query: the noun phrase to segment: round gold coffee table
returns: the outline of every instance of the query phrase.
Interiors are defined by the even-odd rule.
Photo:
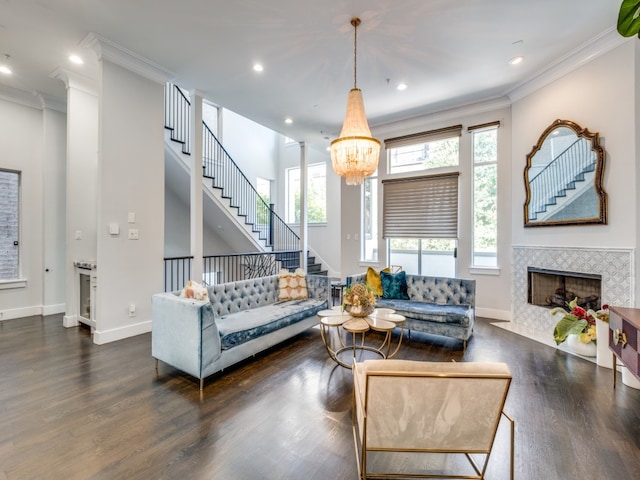
[[[399,350],[403,335],[405,318],[401,315],[395,314],[393,310],[383,308],[377,309],[370,315],[366,317],[354,317],[341,310],[340,306],[332,309],[318,312],[321,333],[324,344],[331,359],[345,368],[352,368],[354,362],[359,358],[366,359],[367,352],[371,352],[376,358],[392,358]],[[365,334],[370,331],[385,333],[384,339],[379,346],[370,345],[365,343]],[[392,332],[398,326],[403,327],[395,349],[391,353],[392,343]],[[350,343],[345,341],[345,337],[351,337]],[[343,353],[349,352],[353,354],[348,357]],[[357,341],[357,336],[361,334],[361,341]]]

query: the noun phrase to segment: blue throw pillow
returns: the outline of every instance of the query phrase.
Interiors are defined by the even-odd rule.
[[[394,274],[381,271],[380,275],[383,293],[382,297],[385,299],[396,299],[407,300],[409,299],[407,291],[406,272],[402,271]]]

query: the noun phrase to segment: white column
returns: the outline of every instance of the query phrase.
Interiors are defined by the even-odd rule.
[[[300,142],[300,226],[300,248],[302,251],[300,264],[302,269],[307,272],[307,264],[308,258],[307,254],[308,246],[308,224],[307,213],[308,201],[307,194],[308,190],[307,185],[308,162],[306,152],[306,147],[304,142]]]
[[[191,126],[191,160],[190,193],[190,251],[193,258],[191,278],[196,282],[201,283],[203,279],[203,188],[202,184],[203,178],[203,148],[202,105],[203,96],[199,91],[190,90],[191,112],[190,124]]]

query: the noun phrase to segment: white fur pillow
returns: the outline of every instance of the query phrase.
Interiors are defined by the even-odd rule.
[[[191,298],[197,300],[208,300],[208,296],[207,289],[202,285],[196,282],[189,280],[181,292],[179,297],[186,298]]]
[[[279,302],[280,301],[304,299],[308,298],[308,292],[305,275],[303,269],[298,269],[292,273],[285,269],[283,269],[279,272],[278,285],[279,292],[278,297]]]

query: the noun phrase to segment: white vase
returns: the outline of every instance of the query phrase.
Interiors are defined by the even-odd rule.
[[[567,346],[575,353],[582,356],[589,357],[595,357],[597,353],[597,348],[595,343],[593,342],[586,344],[580,341],[578,334],[569,334],[566,339]]]
[[[597,365],[611,369],[613,368],[613,354],[609,347],[609,324],[601,320],[597,319],[596,324],[597,352],[596,359]]]

